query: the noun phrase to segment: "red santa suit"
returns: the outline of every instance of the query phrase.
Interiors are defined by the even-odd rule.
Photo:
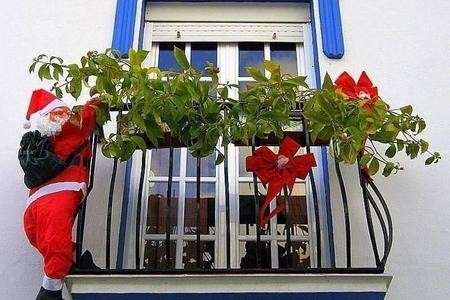
[[[72,241],[72,229],[79,205],[87,191],[88,171],[86,162],[90,155],[90,147],[88,141],[96,126],[95,113],[95,105],[89,101],[79,112],[80,124],[72,124],[69,120],[61,126],[61,131],[51,138],[54,153],[62,160],[66,160],[71,154],[82,148],[70,165],[56,176],[43,184],[30,190],[27,207],[24,216],[24,229],[31,244],[36,247],[43,257],[45,274],[43,282],[43,287],[48,290],[60,290],[62,286],[62,279],[68,274],[73,262],[74,243]],[[46,91],[40,90],[33,93],[32,99],[42,98],[47,99],[44,103],[48,103],[38,112],[42,115],[54,106],[62,105],[56,97]],[[29,111],[27,118],[31,115]]]

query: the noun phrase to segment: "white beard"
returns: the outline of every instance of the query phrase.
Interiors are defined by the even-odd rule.
[[[37,119],[35,124],[36,130],[37,130],[44,136],[55,136],[61,131],[62,127],[62,126],[66,121],[66,120],[62,118],[58,118],[57,120],[53,121],[51,121],[48,115],[44,116]]]

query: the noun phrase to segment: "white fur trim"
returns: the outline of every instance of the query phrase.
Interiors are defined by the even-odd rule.
[[[27,120],[23,123],[23,128],[25,129],[29,129],[31,126],[31,122]]]
[[[35,191],[32,195],[29,196],[27,206],[41,197],[49,194],[68,190],[73,191],[77,191],[81,190],[84,196],[86,195],[87,191],[87,186],[85,182],[59,182],[55,183],[52,183],[44,186]]]
[[[59,279],[54,279],[44,275],[42,285],[43,288],[47,290],[54,291],[58,291],[62,289],[63,284],[63,280]]]
[[[30,120],[32,115],[38,114],[41,116],[45,115],[54,109],[60,107],[68,107],[68,105],[61,100],[56,98],[40,110],[30,115]]]

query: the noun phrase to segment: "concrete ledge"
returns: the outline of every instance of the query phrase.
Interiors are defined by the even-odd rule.
[[[329,292],[362,293],[367,292],[386,293],[390,284],[392,276],[383,274],[257,274],[232,274],[228,275],[220,274],[194,275],[179,274],[175,275],[72,275],[67,277],[66,284],[68,291],[73,294],[89,294],[93,293],[100,294],[104,293],[113,294],[139,293],[152,294],[203,293],[261,293],[312,293]]]

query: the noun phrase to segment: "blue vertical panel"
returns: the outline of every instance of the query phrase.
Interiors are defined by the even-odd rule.
[[[340,13],[339,0],[319,0],[319,11],[321,27],[322,37],[323,51],[325,55],[329,58],[335,59],[339,59],[343,57],[344,53],[344,45],[343,38],[341,17]]]
[[[114,28],[112,43],[112,49],[119,51],[122,55],[126,55],[133,44],[134,30],[135,21],[136,13],[137,0],[117,0]]]

